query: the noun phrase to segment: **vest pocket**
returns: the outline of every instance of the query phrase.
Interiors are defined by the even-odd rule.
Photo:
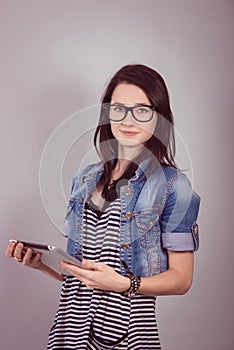
[[[140,242],[141,247],[147,249],[152,248],[157,246],[159,239],[160,233],[159,222],[159,218],[158,211],[154,210],[151,211],[143,212],[135,214],[136,225],[138,233],[138,238]]]

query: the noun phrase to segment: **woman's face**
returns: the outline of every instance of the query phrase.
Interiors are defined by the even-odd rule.
[[[142,122],[136,120],[133,116],[131,112],[129,111],[124,119],[118,122],[110,120],[111,129],[114,136],[122,146],[132,146],[141,145],[148,141],[154,132],[156,126],[157,120],[157,116],[156,112],[153,112],[153,116],[150,121]],[[143,90],[137,86],[132,84],[125,83],[121,83],[117,85],[113,92],[111,100],[111,106],[112,104],[123,106],[130,107],[142,105],[146,105],[150,106],[151,104],[149,100]]]

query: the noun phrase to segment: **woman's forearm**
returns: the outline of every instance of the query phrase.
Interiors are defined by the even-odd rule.
[[[160,296],[163,295],[181,295],[186,293],[190,289],[192,282],[192,278],[186,278],[177,271],[175,270],[168,270],[157,275],[150,277],[144,277],[141,279],[141,283],[140,287],[138,291],[139,294]]]
[[[166,271],[154,276],[148,277],[143,277],[141,280],[141,284],[138,293],[146,295],[181,295],[186,293],[190,288],[192,284],[193,276],[194,263],[193,262],[193,252],[168,252],[169,258],[169,269]]]

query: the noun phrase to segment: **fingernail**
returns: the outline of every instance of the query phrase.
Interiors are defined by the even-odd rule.
[[[88,268],[90,266],[90,262],[87,260],[83,260],[82,262],[82,266],[83,265]]]

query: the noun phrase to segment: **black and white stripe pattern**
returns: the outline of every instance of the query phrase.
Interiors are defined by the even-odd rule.
[[[74,277],[67,275],[62,287],[60,304],[55,319],[54,323],[49,335],[48,349],[87,350],[152,350],[161,349],[159,340],[155,314],[155,306],[156,298],[152,297],[139,295],[130,299],[124,296],[119,293],[88,289],[85,285]],[[92,205],[86,205],[84,213],[85,230],[83,244],[83,248],[84,258],[96,261],[100,261],[106,263],[112,267],[120,273],[119,247],[119,240],[120,212],[121,208],[120,199],[117,199],[109,205],[103,213],[98,212]]]

